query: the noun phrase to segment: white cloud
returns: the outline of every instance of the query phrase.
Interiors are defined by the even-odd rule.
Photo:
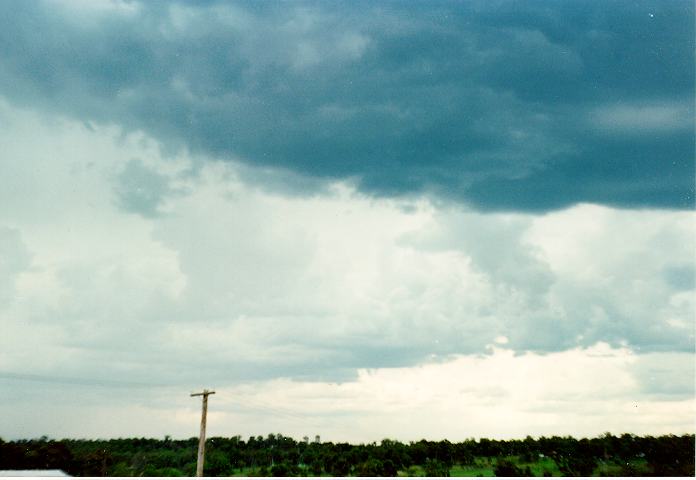
[[[633,134],[655,133],[693,130],[694,124],[694,111],[689,100],[678,102],[667,101],[650,104],[618,104],[605,106],[592,111],[589,116],[589,121],[597,128],[614,133],[619,132]]]
[[[674,264],[683,266],[692,276],[694,271],[693,254],[695,233],[693,212],[625,211],[590,205],[580,205],[569,211],[553,213],[534,219],[532,227],[525,233],[526,240],[537,246],[540,256],[553,273],[555,280],[548,297],[549,304],[557,307],[561,316],[585,322],[584,334],[589,342],[610,338],[626,340],[638,348],[693,348],[693,304],[689,302],[681,303],[678,299],[684,297],[683,292],[665,280],[665,274]],[[677,317],[683,322],[674,322]]]

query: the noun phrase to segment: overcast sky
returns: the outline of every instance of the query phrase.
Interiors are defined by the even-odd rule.
[[[0,3],[0,438],[197,435],[200,401],[187,395],[204,387],[217,389],[210,402],[209,435],[318,435],[331,440],[506,438],[545,435],[653,434],[694,432],[695,419],[694,10],[692,1],[273,2],[49,0]]]

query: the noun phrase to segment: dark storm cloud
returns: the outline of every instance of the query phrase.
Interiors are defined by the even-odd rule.
[[[586,201],[625,207],[692,208],[694,199],[693,76],[694,23],[692,2],[523,2],[351,3],[124,3],[124,10],[86,12],[57,3],[5,2],[0,5],[0,92],[13,102],[70,115],[83,120],[121,124],[126,130],[144,129],[169,148],[187,147],[220,159],[235,158],[249,165],[286,169],[301,177],[323,180],[351,178],[366,192],[385,196],[428,192],[486,210],[548,210]],[[121,200],[124,206],[149,199]]]

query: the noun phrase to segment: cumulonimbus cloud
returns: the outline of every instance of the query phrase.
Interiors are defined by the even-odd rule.
[[[70,115],[80,120],[116,124],[128,130],[145,130],[169,150],[183,146],[215,158],[293,172],[286,180],[312,177],[321,183],[350,179],[365,193],[387,196],[426,192],[485,210],[549,211],[583,201],[625,207],[692,208],[694,200],[693,95],[693,5],[687,2],[614,2],[610,5],[542,2],[519,9],[516,4],[481,2],[426,4],[245,4],[181,2],[163,4],[152,2],[104,2],[87,9],[71,2],[26,2],[1,5],[0,93],[13,102]],[[675,104],[681,128],[673,128]]]

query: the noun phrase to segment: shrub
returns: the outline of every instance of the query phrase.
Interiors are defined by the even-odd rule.
[[[529,467],[524,468],[520,468],[509,460],[505,459],[500,459],[497,463],[493,473],[497,476],[506,477],[511,477],[532,476]]]
[[[449,477],[449,469],[446,464],[435,459],[427,459],[424,465],[425,475],[431,477]]]

